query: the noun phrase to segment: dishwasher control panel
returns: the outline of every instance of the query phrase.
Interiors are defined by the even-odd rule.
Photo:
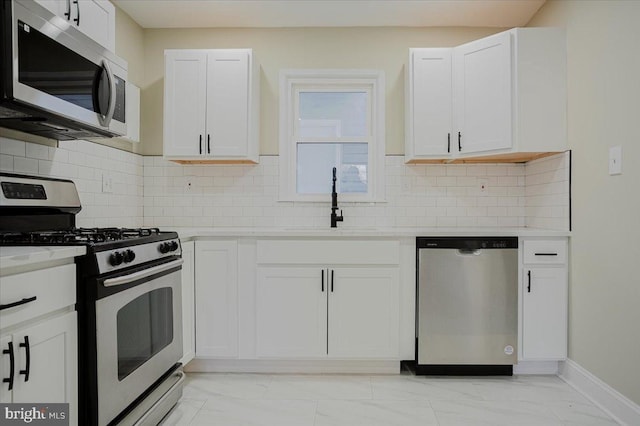
[[[518,249],[518,237],[417,237],[415,246],[419,249],[438,249],[447,248],[472,250],[485,249]]]

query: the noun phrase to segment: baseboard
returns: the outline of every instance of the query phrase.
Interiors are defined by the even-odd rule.
[[[636,425],[640,425],[640,406],[636,404],[617,391],[572,360],[568,360],[561,365],[559,377],[570,385],[621,424],[631,426]]]
[[[366,361],[358,360],[254,360],[232,359],[215,359],[195,358],[184,367],[186,372],[246,373],[278,373],[303,374],[400,374],[400,361],[394,360],[370,360]]]
[[[514,365],[513,370],[513,375],[557,375],[559,371],[559,361],[519,361],[518,364]]]

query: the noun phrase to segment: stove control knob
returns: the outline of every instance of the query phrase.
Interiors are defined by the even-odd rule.
[[[176,251],[179,247],[178,243],[175,241],[170,241],[172,242],[168,243],[170,246],[170,251]]]
[[[124,252],[123,257],[123,259],[125,263],[129,263],[133,261],[135,258],[135,254],[133,250],[129,249],[128,249]]]
[[[123,263],[124,257],[122,253],[117,251],[113,253],[112,253],[109,259],[109,263],[113,266],[117,266]]]
[[[160,253],[165,254],[169,252],[170,250],[170,244],[165,242],[166,243],[162,243],[159,245],[159,249]]]

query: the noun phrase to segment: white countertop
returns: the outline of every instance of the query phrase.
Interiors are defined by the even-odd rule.
[[[6,246],[0,248],[0,268],[2,269],[28,265],[44,262],[56,261],[71,258],[72,260],[76,256],[80,256],[86,254],[86,247],[82,246],[39,246],[35,247],[31,246]]]
[[[218,237],[252,237],[256,238],[265,237],[312,237],[325,238],[329,237],[350,238],[373,238],[377,237],[394,238],[425,236],[502,236],[537,237],[565,237],[570,235],[569,231],[550,230],[531,228],[345,228],[308,228],[304,227],[276,228],[242,228],[238,227],[204,228],[181,228],[176,227],[163,229],[164,230],[178,232],[181,239],[186,240],[195,238]]]

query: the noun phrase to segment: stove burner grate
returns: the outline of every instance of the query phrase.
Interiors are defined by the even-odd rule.
[[[161,234],[159,228],[75,228],[70,230],[50,231],[24,232],[9,232],[0,234],[0,244],[6,245],[17,244],[52,244],[50,245],[75,243],[80,244],[94,244],[108,242],[125,240]]]

